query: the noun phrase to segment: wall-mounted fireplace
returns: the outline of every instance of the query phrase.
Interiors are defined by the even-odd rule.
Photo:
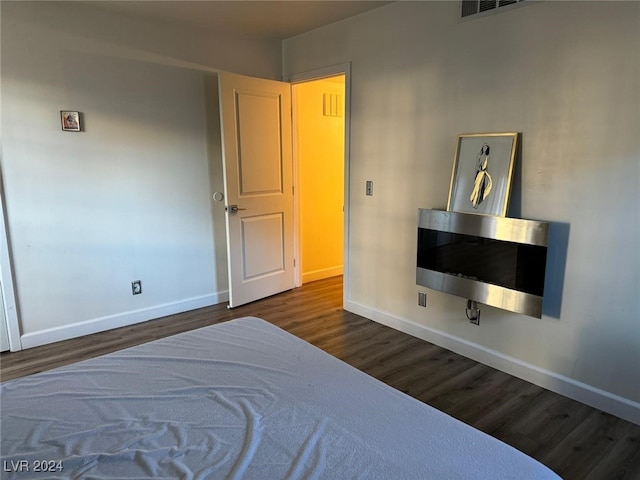
[[[523,314],[540,318],[542,312],[549,223],[528,220],[436,210],[420,209],[418,213],[417,284],[423,286],[455,295],[484,304]]]

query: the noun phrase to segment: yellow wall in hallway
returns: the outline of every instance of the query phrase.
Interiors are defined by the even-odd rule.
[[[297,150],[299,163],[301,268],[303,283],[342,274],[343,252],[344,151],[344,76],[335,77],[297,84],[294,87],[296,109],[297,139]]]

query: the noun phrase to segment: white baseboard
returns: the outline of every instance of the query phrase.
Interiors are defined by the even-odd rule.
[[[151,307],[88,320],[72,324],[21,335],[22,348],[25,349],[100,332],[147,321],[212,305],[228,301],[228,291],[216,293]]]
[[[619,396],[549,370],[544,369],[510,356],[438,330],[418,324],[383,311],[351,301],[346,301],[343,309],[424,340],[544,388],[611,414],[636,424],[640,426],[640,403]]]
[[[309,272],[302,272],[302,279],[303,283],[306,283],[336,276],[343,274],[343,265],[338,266],[316,270]]]

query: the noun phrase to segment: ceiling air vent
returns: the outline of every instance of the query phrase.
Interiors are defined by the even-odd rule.
[[[461,0],[461,18],[463,18],[478,14],[492,11],[504,7],[524,2],[526,0]]]

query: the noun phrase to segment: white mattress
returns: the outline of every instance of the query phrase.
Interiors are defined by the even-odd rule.
[[[2,478],[72,478],[303,479],[483,479],[558,479],[549,469],[515,449],[388,386],[269,323],[256,318],[244,318],[174,336],[68,366],[3,383],[0,387]],[[35,466],[51,468],[49,473],[33,472]]]

